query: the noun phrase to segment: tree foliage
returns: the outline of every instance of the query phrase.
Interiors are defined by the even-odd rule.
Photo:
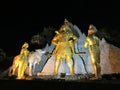
[[[105,38],[109,43],[114,45],[118,47],[120,47],[120,37],[119,30],[114,28],[102,28],[104,29],[100,29],[97,34],[97,35],[100,39]]]
[[[55,28],[49,27],[48,28],[44,28],[42,32],[37,34],[37,35],[32,36],[31,40],[31,44],[36,45],[42,48],[44,48],[46,44],[51,44],[51,41],[55,33],[54,34]]]
[[[6,58],[6,54],[3,49],[0,48],[0,62],[4,60]]]

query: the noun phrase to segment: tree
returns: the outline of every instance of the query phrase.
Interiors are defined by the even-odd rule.
[[[47,43],[50,44],[51,44],[51,41],[55,33],[54,34],[55,28],[47,27],[49,28],[44,28],[42,32],[37,34],[37,35],[32,36],[31,40],[31,44],[34,45],[36,45],[37,48],[37,46],[43,48],[44,48]]]

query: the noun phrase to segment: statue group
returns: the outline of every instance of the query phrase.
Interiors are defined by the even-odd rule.
[[[59,67],[60,69],[60,65],[64,59],[65,61],[65,62],[69,69],[70,74],[72,77],[75,73],[74,68],[75,64],[73,60],[73,58],[75,55],[79,55],[82,53],[77,53],[75,49],[75,45],[78,41],[78,37],[79,39],[80,37],[74,29],[71,24],[67,19],[64,20],[64,24],[60,27],[60,29],[55,31],[55,35],[50,43],[53,44],[55,48],[53,49],[51,53],[48,52],[44,50],[38,52],[43,54],[38,54],[38,56],[35,58],[30,59],[31,54],[34,58],[37,54],[35,54],[34,54],[27,49],[29,45],[29,44],[25,42],[23,45],[19,55],[15,56],[14,61],[13,59],[13,64],[10,69],[9,71],[9,75],[14,75],[15,73],[15,69],[18,69],[17,74],[17,79],[24,79],[25,72],[28,67],[29,71],[29,76],[32,76],[32,72],[34,72],[35,66],[37,63],[41,63],[42,55],[47,53],[47,57],[49,53],[50,54],[52,54],[46,59],[48,59],[52,56],[54,56],[54,74],[52,75],[58,75]],[[90,60],[91,60],[94,71],[94,77],[91,78],[94,79],[100,79],[101,77],[100,57],[99,40],[99,38],[95,35],[97,31],[96,27],[90,23],[88,31],[88,36],[87,36],[85,41],[84,42],[84,47],[89,50]],[[33,61],[35,61],[34,65],[33,62]],[[86,54],[85,52],[84,54]],[[33,66],[33,70],[32,68]]]

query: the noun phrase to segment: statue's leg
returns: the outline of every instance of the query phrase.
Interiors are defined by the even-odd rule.
[[[12,74],[12,65],[9,69],[9,74],[7,75],[11,76]]]
[[[9,76],[14,75],[15,75],[15,71],[18,65],[18,58],[14,58],[13,63],[9,70]]]
[[[102,78],[101,75],[101,69],[100,64],[97,64],[97,76],[100,80]]]
[[[24,74],[27,67],[27,61],[25,60],[24,59],[22,67],[21,70],[22,68],[21,73],[21,78],[24,79]]]
[[[23,79],[24,75],[24,64],[23,62],[21,69],[21,79]]]
[[[57,57],[56,57],[54,69],[54,73],[55,75],[58,74],[58,70],[61,62],[61,58],[59,56]]]
[[[38,62],[33,62],[33,67],[32,71],[33,75],[35,75],[35,71],[36,63]]]
[[[12,75],[15,75],[15,71],[17,67],[17,65],[14,65],[12,68]]]
[[[22,66],[22,61],[20,59],[18,66],[19,64],[18,71],[17,79],[21,79]]]
[[[98,79],[97,68],[97,64],[96,59],[94,55],[91,55],[91,59],[93,66],[95,77],[92,79]]]
[[[99,79],[103,78],[101,76],[101,71],[100,60],[100,56],[98,54],[97,61],[97,75]]]
[[[95,78],[99,79],[97,78],[101,78],[101,73],[100,60],[100,56],[98,55],[101,55],[97,52],[95,52],[91,54],[91,59],[94,67],[95,77]]]
[[[29,76],[32,76],[32,65],[33,64],[29,63]]]
[[[73,65],[73,61],[72,61],[71,57],[67,56],[66,58],[68,66],[70,71],[70,75],[73,75],[74,73]]]

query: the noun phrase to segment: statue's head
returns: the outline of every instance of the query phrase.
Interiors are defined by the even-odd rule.
[[[59,31],[60,32],[67,32],[71,31],[71,28],[67,25],[62,25]]]
[[[89,27],[88,34],[90,35],[91,34],[95,34],[97,31],[96,27],[92,24],[90,24]]]
[[[64,25],[65,24],[69,22],[65,17],[64,21]]]
[[[29,45],[26,41],[22,46],[22,48],[28,48],[29,46]]]

